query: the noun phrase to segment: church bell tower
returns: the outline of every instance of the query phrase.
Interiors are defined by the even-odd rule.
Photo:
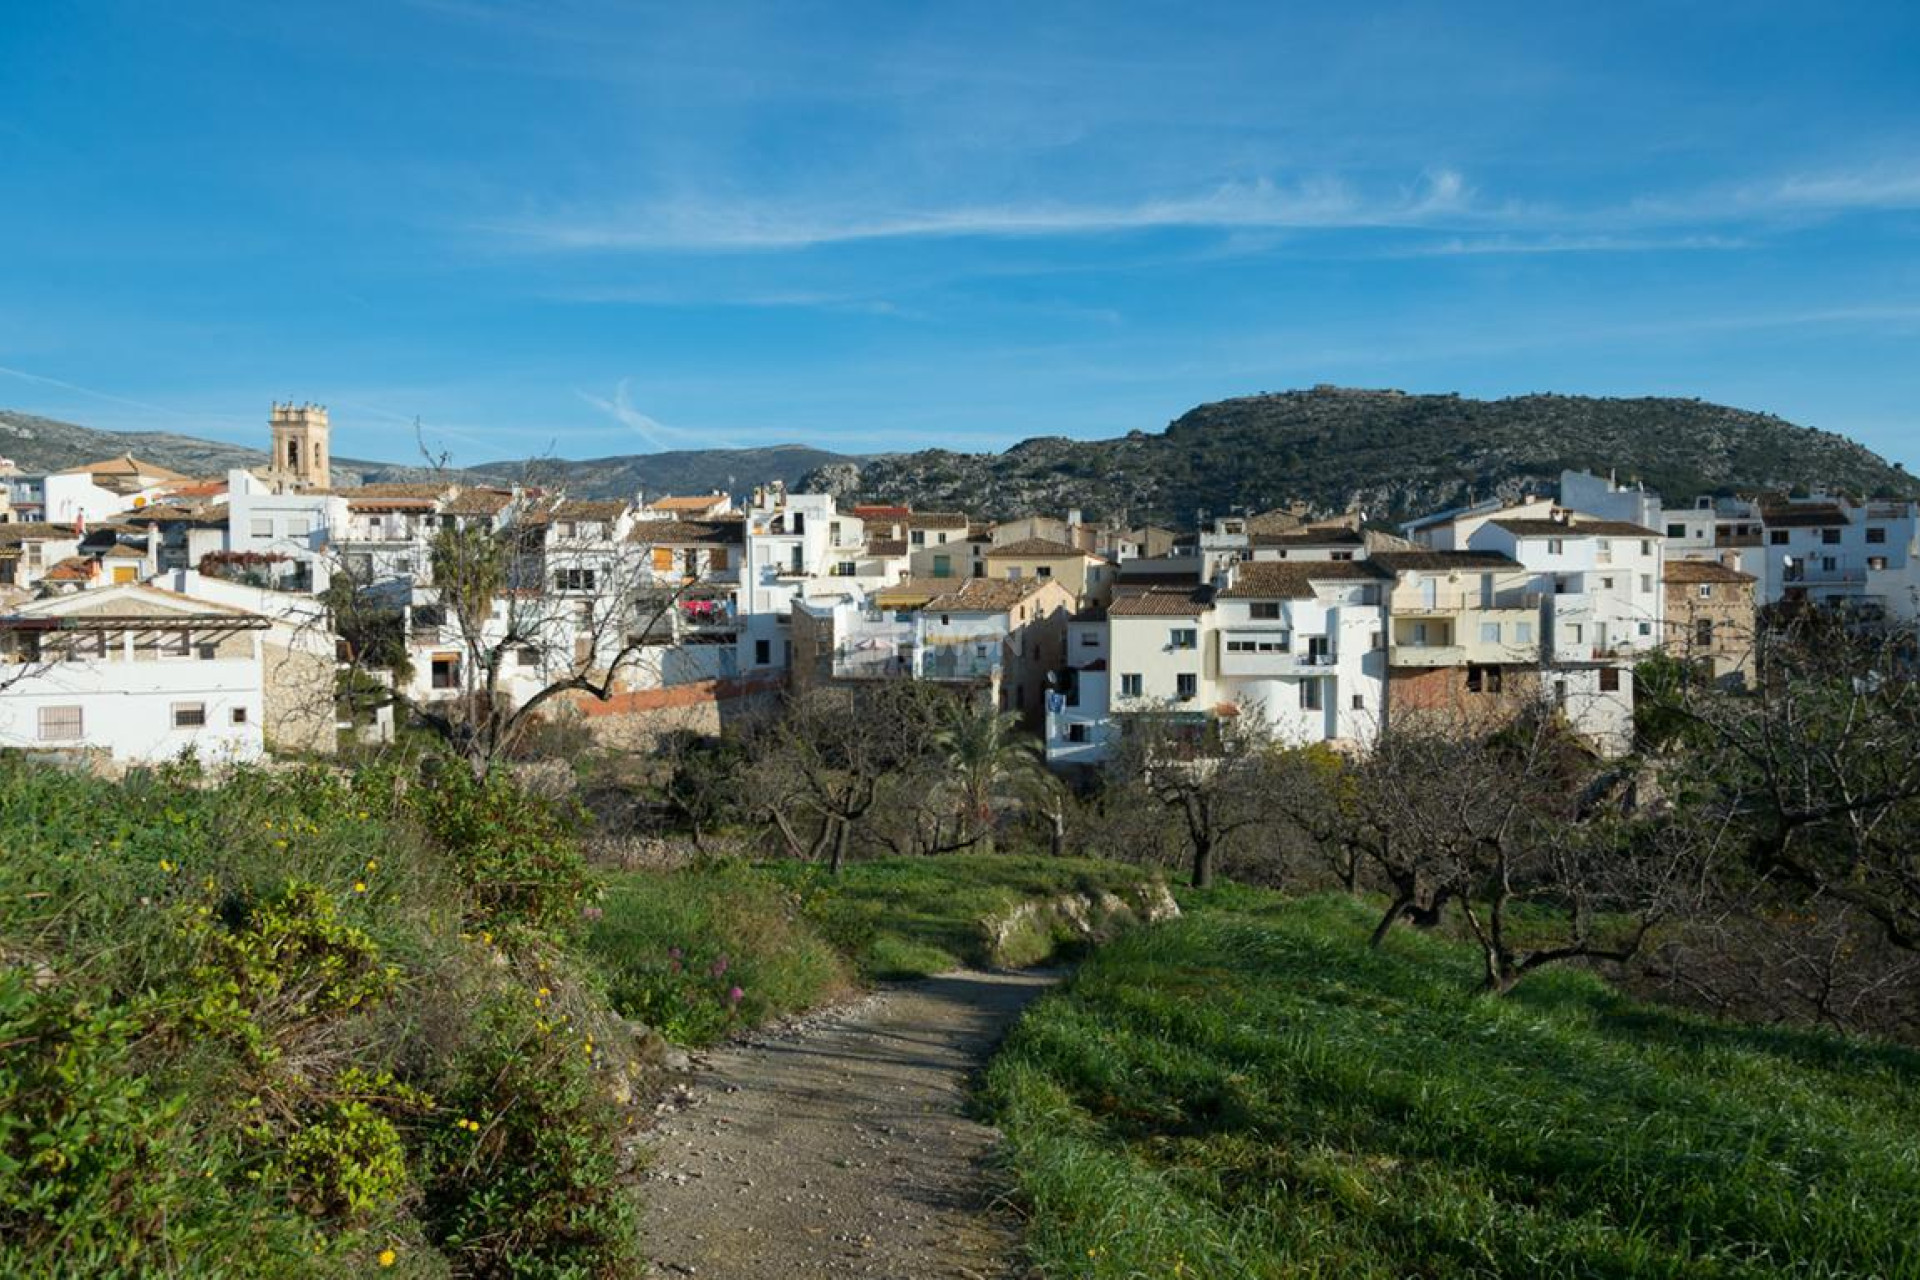
[[[274,403],[271,410],[272,458],[269,471],[299,489],[325,489],[330,487],[330,447],[328,414],[324,406]]]

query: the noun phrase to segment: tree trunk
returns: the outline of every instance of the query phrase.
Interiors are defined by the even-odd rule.
[[[843,867],[849,840],[849,826],[844,820],[834,819],[834,836],[829,864],[829,873],[837,876]]]
[[[1412,904],[1407,899],[1396,899],[1390,905],[1377,924],[1369,940],[1369,947],[1373,949],[1380,948],[1396,923],[1407,913]]]
[[[1057,812],[1049,815],[1049,842],[1050,854],[1055,857],[1064,857],[1066,853],[1066,824],[1063,815]]]
[[[1212,840],[1196,840],[1194,848],[1191,879],[1192,888],[1203,889],[1211,887],[1214,879],[1214,850]]]

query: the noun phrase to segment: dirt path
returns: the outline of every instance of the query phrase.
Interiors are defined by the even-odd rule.
[[[870,1276],[906,1280],[1002,1280],[1019,1275],[1016,1222],[995,1200],[981,1162],[995,1139],[994,1131],[963,1116],[968,1081],[1024,1006],[1060,976],[1044,972],[992,973],[965,971],[886,991],[787,1032],[715,1052],[701,1065],[652,1133],[644,1244],[659,1277],[695,1275],[721,1280],[803,1280],[824,1276]]]

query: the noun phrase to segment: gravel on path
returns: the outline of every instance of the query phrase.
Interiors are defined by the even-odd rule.
[[[670,1094],[650,1134],[644,1245],[658,1277],[701,1276],[721,1280],[808,1280],[812,1277],[878,1277],[890,1280],[1008,1280],[1020,1276],[1017,1218],[997,1198],[984,1161],[998,1135],[964,1114],[970,1080],[1026,1004],[1060,978],[1054,971],[959,971],[889,990],[703,1057],[691,1079]]]

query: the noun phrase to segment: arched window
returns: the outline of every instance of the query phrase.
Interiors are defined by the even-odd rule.
[[[290,468],[299,466],[299,445],[297,440],[289,440],[287,446],[287,464]]]

